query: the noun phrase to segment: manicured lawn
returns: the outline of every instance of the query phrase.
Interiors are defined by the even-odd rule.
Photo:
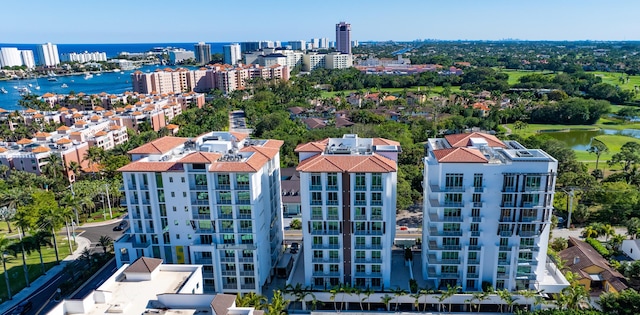
[[[540,73],[545,74],[552,75],[554,74],[550,71],[540,71],[520,70],[514,70],[506,69],[501,71],[509,76],[508,81],[509,85],[513,85],[519,83],[519,79],[524,76],[536,73]]]
[[[26,286],[23,270],[21,253],[18,253],[17,257],[12,256],[10,261],[7,262],[7,271],[8,271],[12,294],[14,295]],[[30,281],[32,282],[41,275],[41,268],[38,251],[32,251],[31,254],[27,253],[27,264]],[[55,266],[55,252],[53,248],[43,247],[42,249],[45,266],[47,270]],[[69,255],[69,248],[66,238],[58,237],[58,247],[60,260],[62,260]],[[3,269],[0,268],[0,299],[4,301],[8,298]]]
[[[607,83],[616,86],[618,86],[623,89],[629,90],[633,90],[636,86],[640,87],[640,76],[637,75],[629,76],[629,81],[626,80],[627,76],[626,74],[615,72],[605,72],[598,71],[594,72],[590,72],[597,76],[601,77],[604,83]],[[621,76],[625,80],[621,82],[619,79]],[[636,95],[636,99],[640,99],[640,95]]]
[[[112,219],[109,215],[109,210],[107,209],[103,212],[106,213],[106,218],[104,215],[102,210],[92,213],[92,214],[86,221],[86,223],[91,223],[100,222]],[[113,208],[112,210],[113,218],[114,219],[119,217],[126,213],[126,209],[124,208]]]
[[[342,91],[334,91],[330,92],[328,91],[324,91],[320,94],[322,98],[332,97],[341,92],[346,96],[357,91],[358,90],[346,90]],[[398,94],[404,92],[405,88],[381,88],[380,91],[385,92],[392,94]],[[428,88],[424,86],[413,86],[415,87],[406,88],[408,92],[427,91]],[[443,87],[439,86],[431,88],[431,95],[435,95],[436,93],[440,93],[443,91]],[[460,91],[460,86],[452,86],[451,89],[452,92]],[[364,89],[361,91],[370,91],[372,94],[379,91],[376,89]]]

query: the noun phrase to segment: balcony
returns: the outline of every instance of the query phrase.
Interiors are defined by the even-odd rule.
[[[510,216],[501,216],[499,220],[499,222],[514,222],[515,220]]]
[[[501,207],[514,207],[515,205],[516,204],[512,201],[504,201],[501,203]]]
[[[383,216],[381,215],[371,215],[371,220],[374,221],[372,220],[376,220],[378,221],[383,220]]]
[[[356,220],[367,220],[367,219],[366,215],[357,215],[353,218]]]
[[[374,185],[376,186],[371,186],[370,190],[373,191],[383,191],[383,186],[379,185]]]
[[[479,278],[479,273],[477,272],[475,273],[467,273],[467,278]]]
[[[537,245],[520,245],[519,249],[521,250],[519,251],[539,251],[540,249],[541,248]]]
[[[211,219],[211,215],[210,213],[206,213],[202,214],[196,213],[195,212],[192,214],[192,218],[195,220],[209,220]]]
[[[471,231],[470,234],[471,232],[471,236],[478,237],[480,236],[480,231]]]
[[[520,231],[518,234],[519,236],[524,237],[530,237],[539,236],[539,233],[536,231]]]
[[[242,284],[241,287],[242,290],[255,290],[256,287],[255,284]]]
[[[232,283],[234,284],[223,284],[223,290],[237,290],[237,283]]]
[[[366,204],[366,200],[355,200],[354,203],[354,205],[362,205],[366,206],[367,202]]]
[[[209,199],[200,199],[192,198],[191,203],[191,204],[196,205],[209,205]],[[221,203],[220,201],[217,203]],[[230,200],[229,203],[230,205]]]
[[[339,201],[337,200],[327,200],[326,204],[329,205],[338,205],[339,203]]]
[[[338,186],[336,185],[327,185],[326,188],[327,191],[338,191]]]
[[[483,206],[483,202],[473,202],[473,207],[477,208],[481,208]]]
[[[234,233],[234,229],[232,227],[230,228],[226,227],[228,228],[220,228],[219,233]]]
[[[471,217],[471,221],[474,223],[478,223],[482,221],[482,217],[480,216],[473,216],[475,217]]]
[[[138,212],[131,212],[131,217],[134,219],[141,219],[141,214]]]
[[[509,278],[509,274],[507,273],[497,273],[497,278],[500,279],[507,279]]]
[[[322,205],[322,200],[311,200],[310,203],[312,205]]]
[[[366,185],[355,185],[354,188],[355,191],[366,191]]]
[[[432,250],[461,250],[461,245],[439,245],[434,241],[430,241],[429,244],[429,249]]]
[[[335,258],[334,259],[328,258],[324,258],[320,257],[318,258],[312,258],[312,262],[315,263],[338,263],[342,262],[342,260]]]
[[[339,233],[339,231],[337,230],[314,230],[309,233],[312,235],[338,235]]]
[[[509,237],[513,235],[513,231],[498,231],[498,235],[502,237]]]
[[[433,270],[429,270],[428,275],[429,278],[460,278],[460,272],[442,272],[439,274]]]
[[[499,251],[505,251],[510,252],[512,247],[513,246],[499,246]]]
[[[245,205],[250,204],[250,200],[246,199],[237,199],[236,201],[236,205],[237,204]]]
[[[363,244],[356,244],[355,247],[355,249],[363,249],[368,250],[366,249],[375,250],[380,250],[382,249],[382,245],[378,244],[373,244],[369,245]]]
[[[340,245],[338,244],[312,244],[312,249],[340,249]]]
[[[253,231],[252,228],[239,228],[238,231],[238,233],[250,234],[254,232]]]
[[[322,214],[318,214],[320,215],[313,215],[311,216],[311,220],[323,220]]]
[[[220,260],[220,262],[225,263],[235,263],[235,257],[222,257],[218,260]]]
[[[208,186],[206,185],[202,185],[192,184],[191,186],[190,184],[190,189],[193,190],[202,191],[206,191],[208,190]]]
[[[467,260],[467,264],[476,265],[480,264],[480,259],[478,258],[474,258],[476,259],[469,259]]]
[[[433,222],[463,222],[463,220],[462,216],[445,216],[441,217],[437,214],[433,213],[430,213],[429,216],[430,221]]]
[[[372,206],[382,206],[383,204],[382,200],[372,200],[371,203]]]
[[[357,230],[353,233],[356,235],[383,235],[383,232],[380,230]]]
[[[239,258],[238,259],[239,263],[252,263],[254,262],[254,258],[252,257],[241,257]]]
[[[232,219],[233,217],[231,213],[218,213],[218,218],[221,219]]]
[[[357,277],[366,278],[377,278],[382,277],[382,276],[381,272],[355,272],[355,276]]]
[[[221,271],[222,276],[234,276],[235,278],[236,274],[236,270],[234,269],[230,270],[225,270]]]
[[[246,184],[236,184],[235,187],[236,190],[248,190],[250,189],[250,185]]]
[[[541,221],[535,216],[524,216],[520,218],[520,222],[530,222]]]
[[[220,183],[216,185],[216,189],[219,190],[230,190],[231,188],[230,184],[220,184]]]
[[[479,193],[480,193],[484,192],[484,187],[473,187],[474,192]]]
[[[502,192],[515,192],[516,190],[515,186],[505,186],[507,187],[503,187]]]
[[[355,263],[369,263],[380,264],[382,263],[382,259],[380,258],[356,258],[355,261]],[[339,262],[338,260],[337,262]]]
[[[198,258],[196,257],[194,262],[195,264],[206,265],[211,265],[212,263],[212,258]]]
[[[538,261],[534,258],[530,258],[532,259],[518,259],[518,264],[521,265],[525,265],[536,266],[538,265]]]
[[[431,264],[460,264],[461,260],[460,258],[454,259],[438,259],[436,255],[429,255],[428,259],[428,263]]]
[[[309,185],[309,190],[312,191],[320,191],[322,190],[322,186],[320,185]]]
[[[477,251],[481,250],[481,246],[479,245],[469,245],[468,247],[470,251]]]
[[[255,276],[255,271],[243,270],[245,271],[240,271],[240,276],[248,277],[252,277]]]
[[[238,213],[237,216],[238,219],[252,219],[252,215],[250,214],[246,214]]]
[[[202,274],[203,278],[214,278],[214,273],[212,272],[207,272],[203,271]]]
[[[498,261],[498,265],[501,266],[511,265],[510,264],[510,260],[506,259],[499,259]]]
[[[432,236],[440,237],[445,236],[462,236],[462,232],[461,230],[453,231],[439,231],[435,228],[430,228],[429,233]]]

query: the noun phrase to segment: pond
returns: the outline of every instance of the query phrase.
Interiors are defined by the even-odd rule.
[[[598,130],[573,130],[566,132],[541,132],[541,133],[552,137],[565,143],[574,150],[579,151],[586,151],[590,147],[591,139],[594,137],[601,135],[623,135],[640,139],[640,130],[634,129],[613,130],[611,129],[602,129]]]

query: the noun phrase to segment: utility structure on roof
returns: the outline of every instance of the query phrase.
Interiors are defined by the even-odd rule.
[[[354,134],[348,134],[340,138],[331,138],[299,145],[295,151],[299,153],[300,162],[297,169],[300,173],[300,189],[303,230],[305,281],[304,285],[320,289],[346,284],[356,287],[377,289],[390,288],[391,266],[391,249],[395,237],[397,169],[397,159],[400,152],[399,142],[378,138],[360,138]]]

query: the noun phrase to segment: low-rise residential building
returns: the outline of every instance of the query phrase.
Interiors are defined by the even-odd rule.
[[[584,286],[587,291],[596,292],[609,292],[613,293],[620,292],[628,288],[625,277],[613,268],[605,258],[601,255],[589,244],[571,236],[568,241],[568,247],[558,253],[559,257],[564,261],[567,268],[577,276],[577,280],[579,284]]]
[[[203,294],[203,278],[202,265],[181,265],[163,264],[161,259],[143,257],[130,264],[123,265],[109,278],[96,289],[83,299],[70,299],[64,300],[46,314],[51,315],[93,315],[118,313],[123,314],[142,314],[189,315],[202,314],[225,315],[261,315],[265,313],[250,307],[236,307],[235,301],[236,295],[214,294]]]
[[[122,265],[143,256],[160,258],[169,263],[190,263],[203,265],[204,292],[260,293],[264,285],[270,282],[274,274],[274,269],[282,253],[283,234],[279,150],[284,141],[249,139],[247,134],[231,132],[212,132],[193,138],[163,137],[130,151],[132,162],[118,170],[123,174],[125,198],[129,214],[129,229],[124,236],[114,244],[117,264]]]
[[[299,173],[292,166],[291,168],[283,168],[281,171],[281,188],[283,208],[283,216],[288,217],[297,216],[301,214],[301,210],[300,183],[300,177]]]

